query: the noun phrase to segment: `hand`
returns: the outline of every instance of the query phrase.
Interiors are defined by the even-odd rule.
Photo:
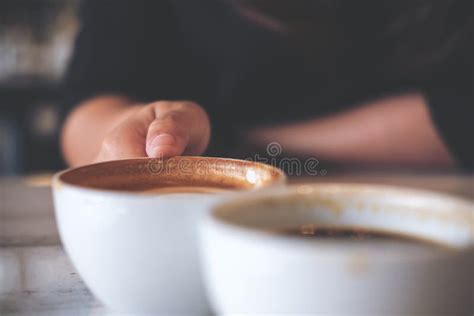
[[[207,147],[210,137],[210,124],[206,112],[198,105],[192,102],[184,101],[160,101],[144,105],[133,106],[126,109],[121,119],[104,137],[99,153],[96,158],[97,162],[102,161],[138,157],[169,157],[179,155],[201,155]]]

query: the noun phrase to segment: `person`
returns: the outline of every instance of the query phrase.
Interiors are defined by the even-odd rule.
[[[472,0],[381,1],[377,0],[352,1],[210,0],[191,1],[103,0],[84,0],[81,9],[81,28],[64,82],[66,119],[62,130],[61,141],[65,160],[72,166],[107,160],[137,157],[167,157],[177,155],[227,155],[244,143],[262,147],[271,142],[278,142],[286,152],[299,157],[310,156],[326,161],[349,164],[390,165],[416,167],[472,167],[474,159],[470,136],[473,132],[472,34],[473,30]]]

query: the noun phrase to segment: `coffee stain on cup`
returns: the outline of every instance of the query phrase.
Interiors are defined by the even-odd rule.
[[[330,198],[318,197],[317,202],[317,203],[331,211],[336,217],[340,217],[343,214],[344,210],[344,205],[340,202],[336,200]]]

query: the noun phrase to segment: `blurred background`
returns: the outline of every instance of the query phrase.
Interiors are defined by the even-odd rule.
[[[0,176],[26,174],[53,171],[65,167],[59,148],[59,134],[61,101],[59,83],[68,63],[78,25],[77,14],[80,0],[0,0]],[[347,65],[354,65],[361,69],[367,69],[367,62],[372,63],[373,56],[364,57],[366,64],[359,62],[361,55],[357,48],[349,53],[346,47],[342,49],[332,42],[331,32],[337,20],[328,13],[333,11],[315,10],[309,20],[301,9],[314,1],[308,0],[293,1],[294,6],[288,6],[289,0],[240,0],[245,4],[251,5],[255,8],[284,21],[291,21],[293,27],[298,30],[303,38],[309,22],[314,28],[315,20],[318,29],[329,25],[327,32],[321,32],[319,41],[312,41],[303,48],[310,54],[323,61],[317,66],[325,66],[329,69],[337,58],[327,58],[335,51],[344,51],[346,56],[356,56],[348,58]],[[336,96],[341,99],[344,104],[353,102],[344,99],[346,93],[357,98],[363,95],[371,95],[372,89],[376,92],[378,84],[383,85],[378,78],[365,72],[367,79],[359,85],[355,84],[358,73],[349,67],[345,67],[356,76],[334,85],[335,89],[324,89],[328,100]],[[352,28],[358,25],[360,34],[367,34],[362,38],[356,38],[364,43],[372,41],[374,25],[378,24],[383,17],[376,16],[373,21],[367,18],[372,16],[371,6],[376,2],[382,7],[387,3],[374,1],[356,3],[348,1],[349,9],[360,7],[355,15],[348,9],[347,24]],[[423,26],[429,31],[428,42],[433,38],[434,43],[442,42],[440,30],[431,29],[431,23]],[[313,43],[321,43],[333,49],[320,49],[322,45],[313,47]],[[320,3],[334,5],[338,1],[327,0]],[[421,48],[430,52],[435,51],[422,43]],[[417,2],[407,2],[399,7],[408,6]],[[398,75],[398,65],[393,73]],[[442,28],[446,25],[441,23],[438,27]],[[413,41],[408,35],[407,41]],[[399,4],[394,0],[391,4]],[[344,65],[336,69],[344,69]],[[414,24],[417,30],[419,24]],[[402,48],[402,55],[406,53]],[[412,79],[411,73],[407,76]],[[341,78],[348,74],[344,73]]]
[[[60,99],[58,85],[69,58],[77,26],[76,13],[79,0],[0,0],[0,175],[12,175],[55,170],[64,166],[59,153],[58,139]]]

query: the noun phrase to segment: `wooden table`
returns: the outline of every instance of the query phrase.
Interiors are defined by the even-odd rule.
[[[87,289],[70,263],[62,248],[54,219],[50,188],[48,184],[50,175],[36,177],[22,178],[0,178],[0,315],[102,315],[106,313],[105,309],[98,303]],[[290,183],[341,182],[377,183],[428,189],[452,194],[472,199],[474,192],[474,179],[473,175],[440,173],[436,174],[421,173],[379,172],[328,172],[325,176],[295,177],[290,179]]]

